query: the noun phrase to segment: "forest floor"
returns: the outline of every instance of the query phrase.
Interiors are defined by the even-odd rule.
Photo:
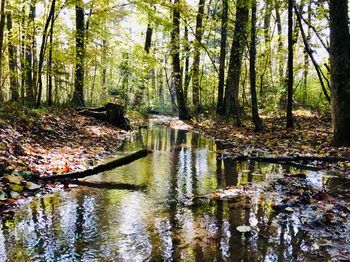
[[[260,155],[277,158],[282,157],[304,156],[317,157],[328,157],[333,158],[338,157],[350,159],[350,147],[345,147],[337,148],[332,145],[332,124],[330,116],[318,115],[305,110],[299,110],[294,112],[295,122],[295,127],[292,129],[286,129],[285,117],[277,117],[274,115],[263,115],[264,129],[262,132],[256,132],[252,122],[246,122],[243,127],[239,127],[233,123],[218,118],[214,119],[200,118],[189,123],[196,130],[217,140],[225,142],[231,145],[224,153],[233,157],[241,155]],[[350,165],[350,161],[345,161],[334,163],[316,161],[312,163],[321,169],[334,169],[345,172],[349,172]]]
[[[14,202],[24,196],[33,194],[41,186],[31,182],[33,177],[38,176],[47,176],[68,173],[73,171],[82,170],[94,165],[99,161],[104,159],[115,151],[127,137],[130,133],[89,117],[81,116],[71,109],[55,109],[48,111],[29,111],[25,109],[11,104],[7,104],[0,109],[0,207]]]

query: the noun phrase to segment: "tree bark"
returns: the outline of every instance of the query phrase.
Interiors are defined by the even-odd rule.
[[[49,49],[48,68],[49,79],[48,82],[48,106],[52,106],[53,102],[52,96],[53,84],[53,72],[52,67],[53,61],[52,57],[53,51],[53,38],[54,26],[55,18],[54,20],[55,14],[55,8],[53,8],[53,12],[52,16],[50,29],[49,36]]]
[[[293,47],[294,43],[293,38],[293,0],[288,0],[288,76],[287,89],[288,93],[287,104],[287,117],[286,115],[287,121],[287,128],[292,128],[293,126],[293,116],[292,112],[293,108],[293,86],[294,82],[293,69]]]
[[[39,177],[38,180],[43,181],[41,182],[53,181],[61,181],[69,179],[74,179],[83,178],[89,176],[95,175],[102,172],[126,165],[135,161],[148,155],[149,151],[144,149],[136,152],[124,157],[112,160],[106,163],[98,165],[92,168],[86,170],[74,172],[69,173],[61,175],[57,175],[48,177]]]
[[[193,103],[196,115],[200,112],[200,101],[199,94],[200,88],[199,77],[200,55],[200,50],[203,32],[203,18],[204,14],[205,0],[199,0],[197,17],[196,20],[196,32],[194,48],[194,55],[192,71],[192,87]]]
[[[42,94],[43,85],[42,80],[42,72],[45,55],[47,44],[47,39],[48,31],[50,23],[54,18],[54,13],[56,0],[52,0],[51,6],[50,9],[49,14],[45,23],[42,39],[42,40],[39,57],[38,72],[37,77],[38,83],[37,87],[38,89],[36,105],[36,108],[40,107]]]
[[[8,39],[8,43],[9,63],[10,81],[11,101],[17,102],[19,98],[19,83],[18,79],[17,62],[17,49],[13,42],[12,29],[12,15],[9,10],[7,14],[7,19]]]
[[[185,58],[184,77],[184,96],[187,103],[188,95],[188,90],[191,78],[190,69],[190,46],[188,34],[188,27],[189,26],[185,25],[184,32],[185,43],[184,46]]]
[[[350,146],[350,40],[348,10],[348,0],[330,0],[330,51],[331,73],[331,101],[332,115],[334,134],[334,144],[337,146]]]
[[[151,25],[149,24],[148,24],[146,32],[146,37],[144,49],[148,54],[150,51],[152,40],[153,29]]]
[[[0,13],[0,102],[3,102],[4,98],[3,97],[2,86],[3,82],[2,77],[3,51],[3,40],[4,36],[5,20],[5,8],[6,2],[5,0],[1,0]]]
[[[190,118],[187,107],[183,92],[182,85],[182,81],[180,61],[180,22],[180,13],[178,8],[179,0],[174,0],[173,17],[173,28],[171,34],[171,48],[173,67],[173,80],[175,88],[177,103],[179,114],[179,118],[182,120],[189,120]]]
[[[75,77],[75,86],[73,95],[72,104],[76,106],[84,106],[85,102],[84,101],[84,71],[85,49],[85,40],[84,42],[85,34],[85,20],[84,15],[83,0],[78,0],[75,7],[76,13],[76,54]]]
[[[257,99],[256,88],[256,68],[255,70],[256,62],[256,24],[257,20],[256,13],[257,11],[256,0],[252,0],[252,7],[251,28],[251,33],[250,54],[250,88],[251,92],[252,108],[252,119],[254,124],[257,131],[261,131],[263,127],[262,122],[259,116],[258,109]]]
[[[301,33],[303,41],[305,47],[305,51],[308,56],[311,60],[315,68],[320,84],[326,99],[327,99],[328,102],[330,102],[330,97],[328,93],[327,92],[323,79],[323,75],[322,70],[318,64],[313,54],[314,54],[314,52],[310,47],[309,43],[308,42],[308,36],[306,36],[303,26],[302,27],[301,15],[296,7],[294,9],[296,14],[297,19]],[[307,77],[307,73],[305,72],[304,71],[304,76],[305,78]],[[305,82],[307,79],[304,79]]]
[[[283,67],[284,62],[283,55],[283,49],[282,30],[282,25],[280,11],[280,4],[279,0],[275,0],[275,5],[276,19],[278,35],[278,52],[277,50],[278,58],[278,70],[280,78],[279,81],[280,84],[281,86],[284,81],[283,80],[284,71]]]
[[[34,90],[33,69],[34,69],[33,56],[34,56],[32,46],[30,40],[35,36],[29,33],[31,29],[30,26],[31,24],[34,31],[34,22],[36,10],[35,4],[35,0],[32,0],[30,4],[29,18],[29,22],[27,28],[27,40],[25,54],[25,70],[24,74],[25,76],[26,94],[26,98],[27,102],[30,106],[34,104],[35,102]]]
[[[236,8],[236,19],[233,40],[230,57],[229,68],[226,82],[225,103],[225,115],[227,119],[232,114],[235,116],[237,124],[241,125],[240,118],[240,109],[238,97],[242,62],[243,55],[247,40],[247,29],[249,10],[247,1],[243,0],[238,0]]]
[[[225,75],[226,55],[227,35],[227,31],[228,9],[228,0],[223,0],[222,2],[222,6],[221,27],[221,33],[220,54],[220,60],[219,75],[218,94],[217,109],[217,113],[221,114],[222,116],[224,113],[224,95]]]

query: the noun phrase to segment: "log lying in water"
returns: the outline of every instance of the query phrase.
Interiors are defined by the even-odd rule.
[[[144,149],[131,154],[121,158],[115,159],[105,163],[96,166],[86,170],[74,172],[66,173],[67,174],[58,175],[47,177],[41,177],[37,179],[41,181],[43,182],[54,181],[62,181],[72,179],[84,178],[85,177],[95,175],[102,172],[116,168],[121,166],[126,165],[141,158],[145,157],[151,152],[145,149]]]
[[[77,181],[73,181],[72,184],[89,187],[95,188],[108,189],[130,190],[134,191],[139,190],[144,190],[148,187],[141,185],[137,185],[121,183],[107,182],[92,181],[88,181],[76,180]]]
[[[349,158],[341,157],[335,157],[327,156],[323,157],[309,156],[299,156],[287,157],[289,156],[281,157],[254,157],[242,155],[237,155],[239,156],[228,157],[229,159],[234,160],[241,161],[248,160],[260,162],[278,163],[283,162],[313,162],[311,161],[324,162],[330,163],[343,162],[350,161],[350,159]]]
[[[128,119],[124,117],[124,107],[115,103],[107,103],[105,106],[97,108],[79,108],[77,109],[79,114],[81,115],[93,117],[99,120],[110,123],[111,124],[126,130],[132,130],[132,128],[130,124]]]
[[[307,163],[315,161],[317,162],[332,163],[343,162],[350,161],[350,158],[340,157],[335,157],[327,156],[323,157],[309,156],[296,156],[290,157],[286,156],[278,157],[256,157],[241,155],[231,157],[226,155],[222,158],[229,159],[233,161],[252,161],[270,163],[275,163],[277,164],[293,166],[299,169],[314,171],[319,171],[323,169],[316,166],[304,165],[299,163]]]

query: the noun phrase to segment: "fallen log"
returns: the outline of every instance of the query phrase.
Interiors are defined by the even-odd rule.
[[[124,117],[124,107],[115,103],[108,103],[102,107],[96,108],[77,108],[78,113],[81,115],[92,117],[97,119],[101,121],[107,122],[111,124],[126,130],[132,130],[132,128],[130,124],[128,119]]]
[[[143,190],[147,188],[146,186],[140,185],[127,184],[123,183],[106,182],[92,181],[87,181],[77,180],[70,183],[74,184],[88,187],[103,189],[110,189],[129,190],[134,191],[139,190]]]
[[[150,151],[149,151],[145,149],[141,150],[121,158],[118,158],[102,164],[98,165],[86,170],[67,173],[65,174],[46,177],[40,177],[36,179],[38,180],[45,183],[45,182],[52,181],[62,181],[72,179],[84,178],[85,177],[95,175],[102,172],[126,165],[141,158],[146,157]]]
[[[240,155],[236,156],[232,156],[234,157],[226,156],[225,157],[235,161],[244,161],[248,160],[260,162],[278,163],[283,162],[314,162],[312,161],[321,162],[326,162],[330,163],[343,162],[350,161],[350,158],[340,157],[332,157],[328,156],[324,157],[308,156],[297,156],[271,157],[255,157],[243,155]]]
[[[350,158],[338,157],[319,157],[305,156],[301,156],[287,157],[289,156],[281,157],[256,157],[241,155],[231,157],[226,155],[221,159],[229,159],[233,161],[252,161],[269,163],[273,163],[282,165],[286,165],[294,167],[298,169],[313,171],[319,171],[324,169],[316,165],[316,166],[301,164],[302,163],[318,162],[333,163],[350,161]]]

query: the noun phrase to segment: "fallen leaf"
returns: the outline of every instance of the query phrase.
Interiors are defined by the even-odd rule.
[[[12,175],[7,175],[6,178],[10,183],[19,185],[23,180],[23,177],[19,176],[18,176],[11,174]]]
[[[37,190],[37,189],[41,188],[41,185],[36,184],[32,182],[27,182],[25,186],[26,189],[33,190]]]
[[[7,200],[7,197],[5,192],[1,190],[0,191],[0,201],[4,201]]]
[[[14,191],[18,192],[22,192],[24,188],[22,188],[24,187],[16,184],[15,185],[11,185],[11,189]]]

